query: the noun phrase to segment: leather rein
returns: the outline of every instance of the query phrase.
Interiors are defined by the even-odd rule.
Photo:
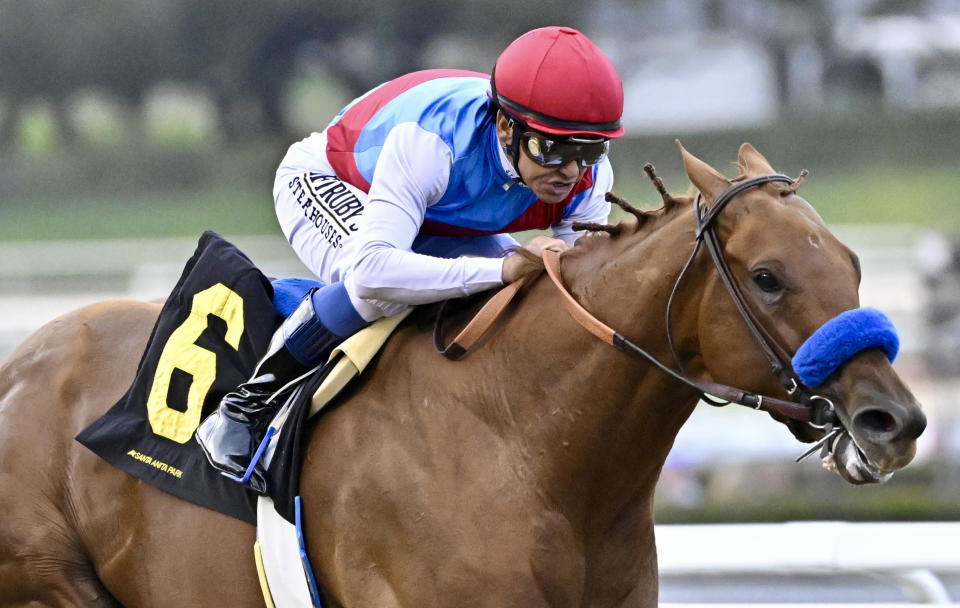
[[[709,404],[719,406],[735,403],[822,428],[838,423],[833,403],[825,397],[810,394],[795,375],[789,362],[790,358],[759,321],[748,304],[727,263],[716,229],[716,217],[735,196],[750,188],[773,182],[794,183],[790,177],[779,173],[745,179],[734,184],[720,194],[711,207],[703,207],[699,192],[694,200],[693,207],[697,228],[695,246],[674,284],[668,301],[666,322],[668,340],[676,369],[672,369],[591,314],[567,290],[561,277],[560,254],[553,250],[544,250],[542,256],[547,273],[557,288],[567,311],[581,326],[606,343],[628,354],[644,358],[664,373],[693,389]],[[789,401],[750,392],[723,384],[695,379],[687,375],[678,355],[671,329],[671,313],[674,299],[685,275],[702,247],[706,247],[725,287],[755,341],[769,362],[771,370],[793,400]],[[449,345],[444,346],[441,318],[443,307],[439,311],[434,330],[435,348],[450,359],[459,359],[479,340],[522,287],[522,281],[509,284],[493,296]]]

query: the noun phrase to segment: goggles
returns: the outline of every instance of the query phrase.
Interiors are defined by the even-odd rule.
[[[532,132],[524,132],[521,136],[521,141],[528,156],[539,165],[546,167],[557,167],[562,166],[576,158],[580,167],[586,167],[596,165],[605,158],[609,148],[609,141],[604,139],[569,137],[561,139],[551,139],[543,134]]]

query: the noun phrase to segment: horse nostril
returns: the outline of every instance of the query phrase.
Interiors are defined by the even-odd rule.
[[[896,418],[890,413],[881,409],[866,409],[856,414],[853,421],[854,425],[860,430],[870,436],[875,437],[892,438],[899,434],[899,424]]]
[[[914,415],[908,417],[907,421],[903,426],[902,435],[912,439],[916,439],[922,434],[926,427],[927,422],[925,414],[917,409]]]
[[[889,409],[876,407],[865,409],[857,413],[852,420],[855,427],[873,441],[891,441],[903,438],[910,439],[915,439],[921,435],[926,426],[926,417],[921,410],[902,410],[898,408]]]

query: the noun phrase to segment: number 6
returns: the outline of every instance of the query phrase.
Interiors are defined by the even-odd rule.
[[[215,379],[216,373],[216,353],[194,344],[208,325],[207,315],[212,314],[223,320],[227,327],[224,339],[235,350],[239,350],[239,342],[244,330],[243,300],[239,295],[222,284],[218,283],[194,295],[191,310],[186,320],[172,332],[161,353],[147,402],[148,419],[154,433],[182,444],[189,440],[200,423],[203,402]],[[185,411],[176,410],[166,405],[170,382],[174,369],[179,369],[191,375],[192,381],[188,392]]]

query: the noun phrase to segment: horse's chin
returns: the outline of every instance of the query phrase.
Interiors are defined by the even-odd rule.
[[[823,466],[838,473],[847,482],[857,485],[884,482],[892,476],[893,472],[883,472],[870,462],[864,453],[856,444],[849,432],[843,431],[833,443],[830,450],[822,459]]]

